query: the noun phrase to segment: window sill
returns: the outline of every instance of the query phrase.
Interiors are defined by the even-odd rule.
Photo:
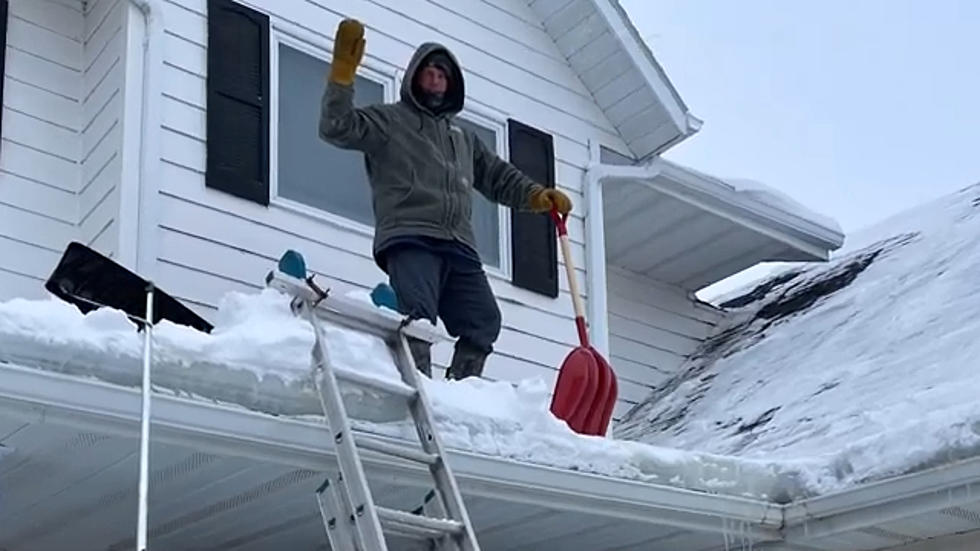
[[[290,213],[299,215],[312,220],[326,224],[334,228],[355,233],[373,239],[374,231],[372,227],[335,214],[288,199],[280,197],[273,197],[270,202],[270,206]]]

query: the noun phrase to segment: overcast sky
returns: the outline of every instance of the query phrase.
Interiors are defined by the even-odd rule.
[[[718,176],[756,179],[778,189],[819,212],[834,217],[847,233],[920,203],[980,181],[980,0],[620,0],[693,114],[705,122],[700,132],[669,152],[664,157]]]

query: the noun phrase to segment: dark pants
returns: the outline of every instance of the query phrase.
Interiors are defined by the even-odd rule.
[[[409,317],[436,322],[436,317],[440,318],[451,336],[458,338],[457,346],[466,346],[486,354],[490,353],[500,331],[500,310],[478,256],[461,244],[420,239],[397,243],[385,252],[385,259],[391,284],[398,298],[398,305]]]
[[[424,319],[434,323],[440,318],[449,334],[457,339],[453,364],[448,375],[455,378],[481,374],[484,358],[491,352],[501,329],[501,313],[478,255],[464,245],[447,241],[420,239],[410,239],[393,244],[384,254],[387,271],[401,310],[413,319]]]

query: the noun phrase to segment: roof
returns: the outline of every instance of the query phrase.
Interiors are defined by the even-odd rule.
[[[980,504],[970,489],[980,478],[980,404],[974,398],[980,375],[973,367],[980,348],[980,295],[976,291],[976,273],[980,263],[980,188],[979,184],[898,215],[855,235],[852,242],[828,264],[790,267],[718,305],[732,313],[730,324],[709,338],[678,374],[625,416],[616,429],[617,436],[665,446],[750,458],[764,458],[785,465],[795,465],[812,497],[789,511],[787,520],[809,516],[806,535],[801,528],[787,532],[814,541],[827,538],[817,549],[874,549],[941,533],[980,528]],[[958,492],[943,492],[938,489],[957,480]],[[821,504],[833,504],[834,514],[821,509]],[[938,500],[923,506],[932,491]],[[907,485],[918,484],[914,499]],[[826,522],[813,522],[813,517],[826,516]]]
[[[610,167],[602,193],[605,225],[606,257],[610,264],[692,292],[724,279],[758,263],[770,261],[824,261],[843,244],[843,232],[834,220],[813,212],[773,189],[756,182],[714,177],[664,159],[657,159],[647,165],[646,174],[641,176],[631,167]]]
[[[634,157],[642,159],[661,153],[699,130],[702,122],[692,115],[617,0],[528,0],[529,5],[542,21],[542,25],[628,146]]]

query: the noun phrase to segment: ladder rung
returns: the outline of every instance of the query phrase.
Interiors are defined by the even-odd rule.
[[[460,533],[463,529],[462,523],[449,519],[438,519],[409,513],[383,507],[377,507],[377,513],[380,520],[385,524],[402,533],[409,532],[421,536],[429,537]]]
[[[367,376],[357,372],[339,369],[335,369],[335,374],[338,379],[364,387],[382,391],[408,399],[412,399],[416,397],[417,391],[403,383],[384,379]]]
[[[359,435],[355,437],[355,442],[359,447],[380,453],[424,464],[431,465],[435,464],[439,459],[438,455],[429,453],[419,450],[413,449],[407,446],[385,442],[372,438]]]

